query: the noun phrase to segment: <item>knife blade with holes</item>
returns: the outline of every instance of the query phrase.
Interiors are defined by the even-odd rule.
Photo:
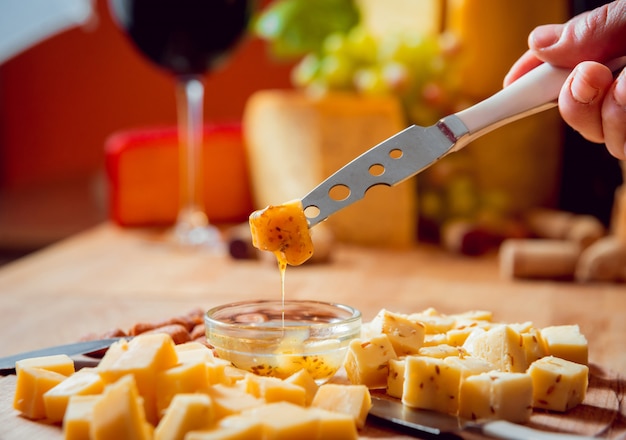
[[[367,151],[330,176],[302,199],[302,206],[311,228],[341,209],[363,198],[369,188],[378,185],[394,186],[421,172],[450,153],[461,149],[477,138],[509,123],[556,106],[559,93],[571,70],[543,64],[529,72],[510,85],[489,98],[471,107],[440,119],[435,125],[428,127],[413,125]],[[626,57],[620,57],[606,64],[614,73],[626,65]]]

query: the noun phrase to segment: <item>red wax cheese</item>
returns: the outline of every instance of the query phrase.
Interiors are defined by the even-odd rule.
[[[105,145],[106,167],[109,184],[109,206],[111,219],[122,226],[160,226],[173,224],[178,213],[179,187],[179,151],[177,131],[175,127],[165,127],[128,130],[115,133],[108,138]],[[204,203],[209,220],[213,223],[232,223],[246,221],[253,208],[246,153],[240,124],[224,124],[220,125],[209,125],[204,128],[203,157]]]

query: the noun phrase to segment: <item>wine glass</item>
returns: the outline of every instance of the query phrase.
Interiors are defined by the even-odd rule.
[[[202,151],[204,86],[202,77],[222,64],[245,32],[253,10],[253,0],[109,0],[109,9],[114,20],[143,55],[158,66],[173,75],[176,83],[176,96],[180,153],[179,158],[180,187],[179,194],[179,211],[174,229],[176,240],[183,245],[210,247],[216,249],[222,246],[219,230],[210,223],[204,208],[203,197]]]

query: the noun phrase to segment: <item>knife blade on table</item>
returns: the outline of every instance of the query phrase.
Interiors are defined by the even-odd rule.
[[[113,343],[125,338],[110,338],[79,342],[55,346],[44,348],[0,358],[0,375],[4,376],[15,373],[15,365],[17,361],[30,358],[47,356],[64,354],[68,356],[86,355],[110,347]]]
[[[511,440],[591,440],[594,438],[573,434],[542,431],[522,425],[501,420],[480,422],[468,421],[452,415],[426,410],[414,409],[407,406],[398,401],[372,394],[372,407],[369,412],[369,416],[403,428],[415,434],[426,438],[449,439],[459,439],[462,431],[473,431],[492,438]]]
[[[421,172],[445,156],[461,149],[474,140],[506,124],[556,106],[559,93],[571,70],[552,66],[545,62],[494,95],[466,109],[441,119],[434,125],[427,127],[413,125],[368,150],[334,173],[300,200],[310,228],[316,225],[338,211],[363,198],[370,188],[377,185],[394,186]],[[609,61],[606,65],[615,73],[626,64],[626,56]]]

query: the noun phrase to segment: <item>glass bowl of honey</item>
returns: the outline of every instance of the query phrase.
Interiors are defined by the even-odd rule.
[[[230,303],[212,308],[205,314],[205,323],[207,342],[212,346],[219,357],[228,360],[236,367],[259,375],[285,378],[303,369],[307,370],[318,384],[326,382],[341,368],[351,340],[360,336],[362,320],[360,311],[344,304],[304,300],[275,301],[269,300]]]

